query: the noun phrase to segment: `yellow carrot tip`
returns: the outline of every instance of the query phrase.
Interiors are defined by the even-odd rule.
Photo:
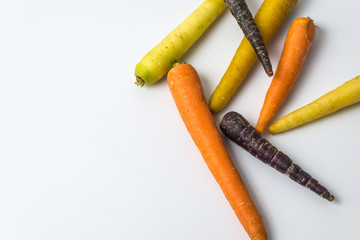
[[[142,78],[138,76],[136,76],[136,80],[135,84],[138,86],[143,87],[145,83],[144,80],[140,79]]]
[[[273,135],[277,133],[275,132],[274,132],[271,126],[270,126],[267,131],[270,135]]]

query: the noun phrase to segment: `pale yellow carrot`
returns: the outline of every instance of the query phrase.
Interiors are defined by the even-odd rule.
[[[136,84],[142,86],[145,84],[152,84],[160,80],[171,68],[175,62],[181,58],[200,37],[223,11],[225,9],[226,5],[223,0],[206,0],[179,25],[172,31],[157,45],[147,53],[135,67]]]
[[[356,103],[360,102],[360,75],[348,81],[342,85],[320,97],[314,101],[294,111],[283,117],[278,120],[272,125],[268,129],[269,133],[274,134],[286,131],[310,122],[335,112],[343,108],[347,107]]]

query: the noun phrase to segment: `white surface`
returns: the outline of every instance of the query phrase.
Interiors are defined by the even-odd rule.
[[[175,27],[203,1],[199,0],[168,1],[164,0],[148,1],[83,0],[75,1],[16,0],[0,1],[0,240],[85,240],[202,239],[249,239],[233,213],[186,131],[171,98],[165,79],[154,85],[141,88],[134,86],[134,67],[141,57]],[[335,195],[336,201],[329,203],[258,160],[225,139],[226,144],[264,219],[270,239],[282,240],[319,239],[335,240],[342,239],[353,240],[358,239],[360,204],[358,141],[360,126],[360,106],[356,105],[321,120],[286,133],[267,137],[270,141],[321,182]],[[357,25],[360,4],[356,1],[344,0],[340,5],[323,0],[301,0],[297,5],[268,48],[275,70],[289,25],[296,17],[311,16],[318,27],[316,38],[303,70],[290,95],[277,116],[281,116],[305,104],[359,74],[360,32]],[[229,12],[225,12],[183,59],[196,67],[203,82],[205,93],[208,99],[227,67],[243,35]],[[255,124],[266,92],[271,80],[257,63],[235,96],[223,111],[214,116],[218,123],[225,112],[232,110],[242,113],[251,123]],[[249,8],[255,13],[262,1],[248,1]]]

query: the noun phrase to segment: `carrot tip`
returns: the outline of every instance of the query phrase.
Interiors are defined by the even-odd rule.
[[[257,124],[255,128],[256,131],[261,134],[263,133],[266,127],[266,126],[263,125],[265,124]]]
[[[144,80],[140,79],[142,78],[138,76],[136,76],[136,80],[135,84],[138,86],[143,87],[145,83]]]
[[[269,77],[273,76],[273,71],[270,61],[268,64],[264,64],[263,67],[266,73]]]

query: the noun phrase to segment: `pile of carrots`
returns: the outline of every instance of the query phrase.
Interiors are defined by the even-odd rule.
[[[266,94],[255,129],[240,115],[235,115],[237,120],[232,120],[221,126],[223,131],[227,137],[237,139],[237,143],[256,157],[270,165],[281,172],[288,174],[290,178],[307,187],[330,201],[334,199],[332,195],[285,155],[274,147],[260,135],[266,130],[272,134],[289,130],[330,114],[338,110],[354,104],[360,102],[360,76],[356,77],[305,106],[281,118],[269,127],[269,124],[285,101],[300,73],[316,34],[316,27],[312,18],[306,17],[300,17],[293,20],[289,28],[277,68],[273,75],[270,59],[266,47],[296,4],[298,0],[265,0],[254,17],[254,19],[244,0],[204,0],[203,3],[157,45],[144,56],[135,68],[136,84],[142,86],[149,84],[154,84],[166,76],[169,88],[178,111],[188,131],[207,165],[242,225],[252,240],[267,240],[266,230],[261,215],[257,209],[230,156],[223,141],[219,130],[213,118],[213,114],[223,109],[239,87],[254,64],[259,58],[268,77],[273,77],[271,84]],[[179,60],[194,44],[216,19],[228,7],[244,34],[244,38],[241,42],[228,68],[208,101],[205,97],[200,78],[196,70],[191,64],[183,63]]]

